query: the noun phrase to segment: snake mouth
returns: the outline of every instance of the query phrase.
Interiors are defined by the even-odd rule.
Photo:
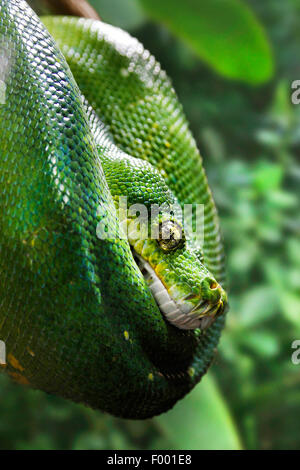
[[[185,330],[195,329],[199,328],[204,330],[211,326],[217,317],[219,317],[224,311],[223,301],[220,299],[217,303],[213,304],[206,300],[200,299],[196,306],[189,305],[186,301],[194,296],[190,294],[185,296],[179,301],[174,301],[163,283],[148,262],[145,260],[132,249],[134,258],[161,312],[169,322],[178,328]]]

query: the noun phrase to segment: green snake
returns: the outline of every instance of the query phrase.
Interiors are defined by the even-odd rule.
[[[171,82],[152,55],[135,39],[122,30],[99,21],[67,17],[47,17],[39,19],[24,0],[0,0],[0,80],[6,86],[5,101],[0,108],[0,339],[6,343],[7,361],[5,371],[18,382],[126,418],[142,419],[153,416],[169,409],[198,383],[212,362],[224,323],[227,301],[224,285],[224,256],[217,213],[198,150]],[[176,209],[168,212],[167,208],[194,204],[204,205],[203,242],[189,235]],[[156,229],[157,237],[141,237],[139,212],[131,209],[160,207],[145,227]],[[120,199],[125,197],[129,208],[120,226]]]

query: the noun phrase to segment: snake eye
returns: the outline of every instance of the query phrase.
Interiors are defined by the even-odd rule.
[[[172,251],[178,248],[184,238],[183,229],[179,224],[174,221],[168,220],[170,221],[165,221],[160,224],[159,229],[159,236],[158,243],[162,249],[162,250],[167,252]]]

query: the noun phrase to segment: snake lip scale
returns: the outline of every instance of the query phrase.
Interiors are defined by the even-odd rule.
[[[175,301],[168,292],[168,290],[148,262],[145,260],[132,249],[133,255],[137,265],[143,275],[145,280],[148,285],[155,300],[161,312],[170,323],[181,329],[194,329],[198,328],[204,330],[212,325],[212,324],[217,317],[222,314],[224,310],[222,299],[212,305],[209,301],[200,299],[198,303],[195,307],[188,307],[182,302],[185,300],[192,297],[191,295],[187,295],[180,300],[182,301]]]

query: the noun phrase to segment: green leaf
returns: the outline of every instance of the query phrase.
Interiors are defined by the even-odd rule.
[[[272,189],[277,189],[280,185],[283,178],[283,169],[279,164],[271,163],[262,160],[258,162],[254,169],[254,176],[253,174],[254,184],[255,188],[261,193],[268,193]]]
[[[246,335],[244,335],[241,339],[242,344],[246,346],[252,350],[256,355],[260,355],[263,358],[270,358],[278,354],[280,349],[279,344],[278,338],[276,338],[275,333],[271,333],[265,330],[260,331],[251,331]]]
[[[102,450],[106,448],[107,448],[107,443],[105,439],[98,433],[91,431],[86,431],[76,436],[75,442],[73,443],[72,450],[83,450],[87,449],[92,450]]]
[[[240,80],[250,84],[261,84],[272,78],[274,66],[270,45],[266,37],[263,27],[248,6],[240,0],[188,0],[175,2],[171,0],[140,0],[149,16],[168,27],[173,33],[179,37],[195,51],[199,57],[219,73],[227,78]]]
[[[279,295],[282,311],[282,312],[285,317],[290,323],[294,324],[297,329],[299,329],[300,325],[299,315],[300,309],[300,296],[290,292],[286,292],[285,290],[282,290]]]
[[[240,304],[238,322],[240,327],[247,328],[254,327],[267,320],[274,315],[275,315],[278,310],[278,300],[276,295],[276,291],[272,286],[264,285],[259,286],[257,285],[243,295]]]
[[[241,444],[230,414],[212,375],[209,374],[204,377],[199,385],[170,411],[153,420],[159,427],[164,434],[170,444],[170,448],[178,450],[217,449],[236,450],[241,448]]]
[[[102,21],[106,22],[127,30],[139,27],[146,20],[143,10],[139,4],[138,0],[89,0],[89,3],[94,7],[101,17]]]

